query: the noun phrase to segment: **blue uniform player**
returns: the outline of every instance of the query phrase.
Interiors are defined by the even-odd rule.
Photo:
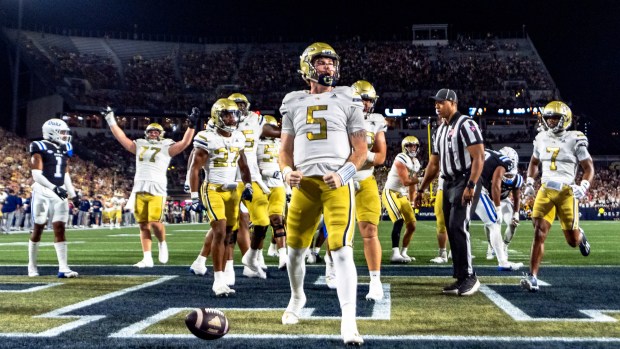
[[[65,225],[68,219],[68,213],[69,207],[67,198],[75,198],[76,194],[69,173],[68,162],[73,153],[71,142],[70,130],[65,122],[59,119],[51,119],[42,124],[43,140],[32,142],[29,147],[30,155],[30,166],[34,182],[32,198],[32,214],[34,221],[34,226],[30,235],[29,246],[29,254],[28,275],[33,278],[39,275],[37,265],[38,248],[42,233],[50,216],[55,237],[54,243],[59,265],[58,278],[70,278],[77,277],[78,273],[73,271],[68,267],[67,258],[67,247],[65,235]]]

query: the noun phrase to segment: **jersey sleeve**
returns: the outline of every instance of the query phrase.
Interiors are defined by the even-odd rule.
[[[588,141],[587,137],[581,132],[575,132],[575,149],[574,147],[575,154],[578,160],[581,161],[585,160],[591,157],[587,149],[589,144]]]
[[[195,136],[193,141],[193,145],[195,148],[199,148],[204,150],[207,151],[209,150],[209,140],[208,133],[205,131],[201,131]]]
[[[29,148],[29,152],[31,155],[44,152],[47,148],[45,144],[41,141],[34,141],[30,143]]]
[[[461,126],[460,131],[463,141],[466,146],[469,146],[477,144],[483,144],[483,139],[478,124],[474,120],[470,119],[463,122]]]

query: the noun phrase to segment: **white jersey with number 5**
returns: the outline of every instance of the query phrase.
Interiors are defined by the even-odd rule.
[[[169,148],[175,143],[172,139],[154,140],[148,140],[141,138],[134,140],[136,147],[136,171],[134,179],[134,185],[133,192],[146,192],[154,195],[163,196],[167,196],[167,169],[171,159],[169,152]]]
[[[590,155],[587,149],[588,145],[588,139],[581,131],[567,131],[559,136],[546,131],[538,133],[534,141],[534,145],[533,156],[539,159],[542,163],[542,182],[555,181],[570,185],[574,184],[576,175],[580,161],[590,158]]]
[[[233,131],[230,137],[224,137],[218,133],[213,129],[209,129],[200,132],[195,136],[193,144],[195,148],[199,148],[208,152],[209,156],[207,163],[204,168],[206,174],[205,181],[216,184],[225,184],[234,183],[235,175],[237,171],[237,161],[239,157],[239,153],[243,150],[245,141],[244,135],[238,131]]]
[[[280,111],[283,117],[282,122],[282,132],[294,136],[294,166],[306,176],[322,176],[327,173],[337,171],[346,161],[351,153],[351,146],[349,140],[349,134],[357,131],[364,130],[363,105],[360,97],[354,97],[352,89],[347,86],[339,86],[328,92],[317,94],[311,94],[307,91],[294,91],[285,96]]]

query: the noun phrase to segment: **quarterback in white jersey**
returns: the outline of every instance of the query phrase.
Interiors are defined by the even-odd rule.
[[[573,247],[579,246],[580,251],[583,256],[588,256],[590,252],[590,246],[583,231],[579,226],[579,215],[578,200],[584,198],[594,177],[594,171],[592,159],[587,149],[588,145],[587,137],[580,131],[567,131],[572,122],[572,111],[564,102],[554,101],[546,105],[540,118],[540,123],[545,129],[537,135],[534,141],[534,148],[528,169],[525,192],[525,196],[534,196],[534,190],[533,186],[538,173],[538,167],[542,162],[542,184],[536,195],[532,215],[534,221],[535,233],[531,251],[530,268],[530,273],[521,280],[521,286],[533,292],[538,290],[537,276],[544,251],[544,243],[556,215],[559,217],[561,227],[569,245]],[[579,185],[574,182],[579,165],[583,170],[583,176]]]
[[[226,261],[226,250],[233,228],[238,218],[239,200],[243,199],[252,202],[252,189],[251,178],[244,152],[245,137],[242,133],[236,130],[238,115],[238,107],[233,101],[222,98],[215,102],[211,110],[211,117],[214,127],[200,132],[194,139],[194,147],[189,168],[190,175],[189,179],[190,193],[192,200],[192,210],[202,210],[203,203],[210,221],[211,231],[205,238],[200,255],[192,265],[192,269],[196,266],[204,267],[204,260],[209,250],[213,255],[214,281],[212,289],[216,296],[227,296],[236,292],[226,284],[224,277],[224,268]],[[234,179],[238,166],[240,170],[245,187],[241,197],[237,193]],[[205,181],[200,185],[199,177],[201,168],[205,171]]]
[[[286,95],[280,109],[282,116],[282,130],[279,162],[285,182],[293,188],[287,218],[287,239],[289,262],[287,269],[291,286],[291,298],[282,318],[283,325],[297,324],[306,300],[303,286],[305,274],[305,258],[322,212],[328,233],[328,242],[336,273],[337,293],[342,310],[341,335],[345,344],[360,344],[364,342],[358,332],[356,322],[356,304],[357,274],[353,258],[352,243],[355,219],[354,214],[355,202],[352,178],[367,158],[366,134],[363,121],[363,105],[358,97],[354,96],[353,89],[347,86],[335,86],[340,73],[340,58],[330,45],[318,42],[307,47],[300,57],[300,74],[310,87],[310,91],[295,91]]]
[[[392,237],[392,252],[391,263],[408,263],[416,259],[407,255],[408,247],[416,228],[416,220],[412,205],[413,200],[413,196],[416,192],[415,187],[418,182],[417,174],[420,170],[421,166],[416,157],[420,144],[417,138],[413,136],[406,136],[401,143],[402,152],[396,155],[391,168],[388,173],[382,194],[382,201],[393,224]],[[405,224],[405,233],[403,237],[402,249],[399,248],[400,242],[400,235],[403,224]]]
[[[199,112],[198,108],[193,108],[192,114],[188,116],[189,126],[185,132],[182,140],[176,143],[169,139],[164,139],[164,128],[159,123],[152,123],[147,126],[144,139],[130,140],[118,125],[113,111],[109,106],[102,112],[111,130],[113,135],[125,149],[135,155],[136,163],[136,171],[132,193],[135,194],[134,214],[140,229],[140,236],[143,254],[143,259],[134,265],[139,268],[153,267],[151,227],[159,242],[159,261],[164,264],[168,262],[168,252],[165,233],[165,228],[162,222],[164,205],[167,193],[167,168],[172,157],[182,152],[190,144],[198,123]]]
[[[387,127],[384,117],[380,114],[372,112],[379,97],[373,85],[364,80],[360,80],[351,85],[355,92],[362,100],[364,107],[364,121],[366,133],[367,159],[352,179],[359,185],[355,195],[356,216],[364,244],[364,252],[370,276],[369,292],[366,296],[367,300],[380,301],[383,297],[383,289],[380,279],[380,273],[382,253],[377,227],[380,219],[381,207],[378,185],[374,176],[374,167],[383,164],[385,160],[387,149],[385,134]],[[326,266],[329,261],[329,255],[326,255]]]

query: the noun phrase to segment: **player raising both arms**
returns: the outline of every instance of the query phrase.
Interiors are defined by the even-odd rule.
[[[579,247],[582,256],[588,256],[590,252],[590,246],[583,231],[579,226],[579,219],[578,200],[584,198],[594,176],[593,162],[587,149],[588,145],[588,138],[581,131],[567,131],[572,122],[572,111],[565,103],[558,101],[553,101],[545,106],[540,117],[540,122],[544,130],[537,135],[534,141],[534,147],[527,173],[526,189],[523,193],[527,196],[534,196],[534,181],[538,174],[538,167],[542,162],[542,184],[536,195],[532,215],[535,232],[531,250],[530,271],[521,281],[521,286],[533,293],[539,289],[537,278],[539,267],[543,257],[546,237],[557,214],[566,240],[571,247]],[[579,165],[583,170],[583,178],[578,186],[575,182],[575,177]]]
[[[42,233],[50,216],[54,233],[54,245],[59,265],[58,278],[74,278],[79,274],[69,269],[67,259],[67,246],[65,234],[65,226],[68,219],[69,207],[67,197],[74,199],[76,195],[69,173],[69,159],[73,154],[71,143],[70,129],[64,121],[59,119],[50,119],[44,123],[42,128],[43,140],[32,142],[29,147],[31,156],[30,161],[32,176],[34,180],[32,198],[32,215],[34,219],[34,226],[30,236],[28,248],[29,255],[28,276],[33,277],[39,276],[37,265],[38,249]]]
[[[113,110],[109,106],[102,112],[111,130],[113,135],[125,149],[135,155],[136,163],[136,171],[134,179],[134,186],[132,192],[135,196],[134,215],[139,225],[141,242],[143,254],[143,259],[134,265],[139,268],[153,268],[151,228],[159,241],[159,261],[164,264],[168,262],[168,250],[166,241],[165,228],[162,222],[164,205],[167,195],[167,169],[172,157],[182,152],[190,143],[197,127],[199,122],[199,108],[194,108],[188,118],[189,125],[181,141],[176,143],[172,140],[164,138],[164,129],[159,123],[150,123],[145,130],[145,137],[131,141],[117,124]],[[110,224],[114,224],[111,219]]]

